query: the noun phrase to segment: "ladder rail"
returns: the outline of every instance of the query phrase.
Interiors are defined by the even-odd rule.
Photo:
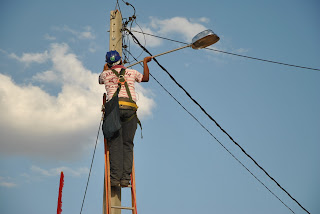
[[[105,156],[105,181],[104,179],[105,185],[105,190],[104,195],[105,201],[105,205],[104,209],[106,210],[106,214],[112,214],[111,209],[111,208],[116,209],[123,209],[132,210],[132,214],[137,214],[136,193],[135,171],[134,164],[134,156],[133,159],[132,167],[131,180],[131,185],[127,186],[131,188],[131,195],[132,207],[112,206],[111,203],[111,192],[110,171],[110,162],[109,155],[110,151],[109,150],[109,146],[106,139],[104,139],[104,146],[105,152],[104,150]],[[103,98],[103,106],[106,102],[106,93],[104,93]]]
[[[111,214],[111,192],[110,175],[110,168],[109,151],[109,147],[106,139],[104,139],[105,159],[105,181],[104,179],[105,185],[105,201],[106,199],[105,206],[106,214]],[[106,101],[106,93],[104,93],[103,96],[103,105],[105,105]],[[104,107],[103,110],[104,112]]]
[[[105,195],[106,201],[106,210],[107,214],[111,214],[111,192],[110,175],[110,168],[109,151],[109,146],[107,145],[107,141],[108,140],[104,139],[105,149],[105,184],[106,192],[105,190],[106,197]]]
[[[137,214],[137,210],[136,197],[136,192],[135,177],[135,173],[134,160],[134,156],[133,158],[132,172],[131,175],[131,194],[132,200],[131,198],[132,204],[132,208],[133,206],[134,210],[132,210],[132,214]]]

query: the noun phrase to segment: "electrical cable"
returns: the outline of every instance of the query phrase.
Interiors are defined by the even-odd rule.
[[[176,79],[155,59],[157,58],[153,58],[156,63],[163,69],[176,84],[179,88],[181,88],[190,99],[196,104],[209,119],[213,121],[220,130],[227,135],[232,142],[240,148],[242,152],[256,164],[270,179],[276,183],[278,187],[282,190],[305,211],[310,214],[306,209],[281,186],[274,178],[270,176],[268,172],[255,161],[239,144],[228,134],[212,116],[208,114],[204,108],[190,95],[182,85],[178,83]],[[132,32],[127,29],[126,29],[132,37],[142,49],[146,52],[151,56],[153,55],[143,46],[141,44],[137,39],[132,33]]]
[[[286,207],[293,213],[296,213],[286,204],[272,191],[258,178],[240,161],[237,157],[218,140],[200,121],[199,119],[195,117],[192,113],[183,106],[180,101],[179,101],[160,83],[149,71],[150,76],[162,87],[164,91],[168,93],[186,112],[205,130],[206,131],[231,155],[234,159],[248,171],[258,182],[262,185],[273,195]],[[129,52],[129,53],[138,63],[138,60]],[[142,66],[143,67],[141,63],[139,63],[141,67]]]
[[[301,206],[299,202],[297,201],[270,176],[252,157],[236,142],[233,139],[215,120],[208,114],[198,102],[194,99],[192,97],[174,78],[154,57],[155,61],[169,76],[186,94],[214,123],[220,128],[220,130],[224,132],[230,139],[234,143],[262,170],[264,171],[266,175],[278,185],[282,190],[288,194],[290,198],[294,200],[299,206],[309,213],[305,208]],[[262,61],[290,66],[307,69],[316,70],[320,70],[320,69],[316,69],[284,63],[268,60],[261,59],[253,57],[237,54],[232,53],[218,50],[209,48],[205,48],[210,50],[233,55]],[[194,117],[191,113],[183,107],[179,101],[178,101],[172,96],[192,117],[218,141],[231,155],[257,179],[264,186],[277,198],[290,210],[294,213],[289,207],[285,204],[267,187],[255,176],[251,173],[249,169],[246,167],[231,153],[212,135],[210,131],[205,128],[200,122],[199,120]],[[142,49],[152,56],[152,54],[143,46],[141,44],[137,39],[131,32],[132,23],[131,22],[130,31],[126,28],[127,24],[133,20],[129,19],[131,21],[127,21],[125,25],[125,29],[132,37],[134,42],[138,44]],[[148,35],[168,40],[180,43],[187,44],[185,43],[170,39],[163,37],[161,37],[146,33],[137,31],[133,32],[143,33],[144,35]],[[132,6],[134,10],[134,14],[133,16],[135,20],[135,8],[129,3],[122,0],[125,4]],[[173,95],[168,91],[151,75],[156,81],[160,85],[171,95]],[[120,6],[118,0],[116,1],[120,11]],[[131,55],[131,52],[126,51]],[[88,181],[90,176],[90,172],[89,174]],[[91,173],[91,167],[90,170]]]
[[[123,0],[122,1],[123,3],[127,5],[132,7],[134,11],[134,17],[136,13],[136,10],[134,6],[128,2],[126,2]]]
[[[136,21],[136,10],[134,6],[128,2],[126,2],[123,0],[121,1],[128,6],[131,6],[133,9],[133,14],[131,17],[127,18],[125,18],[121,19],[126,21],[122,21],[122,30],[121,29],[122,35],[123,47],[124,63],[130,63],[130,60],[128,56],[127,57],[127,52],[126,48],[129,48],[129,53],[130,51],[130,43],[129,36],[126,31],[123,30],[124,29],[129,25],[129,30],[131,31],[133,23],[135,22],[136,24],[140,29],[143,34],[143,31],[139,24]],[[143,54],[143,50],[142,50],[138,57],[138,58]],[[144,34],[145,45],[146,45],[146,41],[145,36]],[[117,1],[118,7],[120,8],[118,1],[118,0]],[[126,39],[127,37],[127,41]],[[127,44],[128,42],[128,46]]]
[[[140,53],[137,58],[133,57],[133,56],[130,52],[130,40],[128,39],[127,38],[128,45],[126,45],[127,43],[122,43],[124,44],[123,47],[124,52],[123,50],[124,54],[125,52],[130,53],[130,54],[133,58],[137,59],[142,55],[144,51],[142,49]],[[144,46],[146,46],[147,42],[146,43],[146,38],[142,28],[141,27],[137,22],[136,19],[134,21],[138,27],[139,27],[143,35],[144,41]],[[122,29],[123,34],[123,38],[124,37],[128,38],[129,37],[129,33],[127,31],[123,30]],[[123,64],[129,63],[130,64],[131,62],[127,56],[125,54],[125,60],[127,60],[127,62]],[[125,25],[123,23],[123,29],[125,29]],[[130,30],[131,32],[131,28],[133,26],[131,25],[129,31]],[[131,24],[134,22],[132,21],[131,21]],[[128,48],[129,50],[126,49]]]
[[[136,25],[139,27],[143,35],[144,39],[144,45],[145,47],[147,43],[144,31],[143,30],[139,24],[138,24],[136,20],[135,21]],[[142,51],[139,55],[137,58],[136,56],[137,60],[143,53],[143,49]]]
[[[97,136],[96,140],[93,154],[91,162],[91,164],[88,177],[87,181],[84,195],[81,207],[80,214],[82,213],[83,208],[86,195],[89,182],[91,174],[91,172],[92,168],[95,155],[97,144],[100,131],[101,127],[101,124],[103,120],[103,117],[100,122]]]
[[[265,62],[277,64],[299,68],[311,70],[320,71],[320,69],[308,67],[296,65],[286,63],[275,61],[254,57],[238,54],[225,51],[223,51],[207,47],[203,49],[205,49],[213,51],[218,52],[235,56],[251,59]],[[187,43],[171,39],[155,35],[143,32],[141,32],[133,30],[132,32],[143,33],[143,34],[158,38],[174,42],[182,44],[190,44],[188,43]]]
[[[115,8],[115,12],[116,11],[118,7],[120,13],[122,13],[120,8],[119,1],[120,0],[117,0]]]

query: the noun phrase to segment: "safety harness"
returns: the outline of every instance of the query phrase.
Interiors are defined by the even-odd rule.
[[[119,100],[119,107],[126,106],[132,107],[135,111],[135,114],[128,118],[124,121],[122,119],[122,122],[127,122],[131,120],[136,116],[137,118],[137,122],[139,125],[141,129],[141,138],[142,136],[142,126],[140,121],[138,117],[136,112],[137,112],[138,107],[134,101],[133,101],[131,93],[127,82],[124,76],[125,76],[125,69],[123,68],[122,67],[119,73],[114,69],[111,69],[111,70],[118,78],[118,87],[117,92],[114,93],[113,97],[118,95],[118,94],[120,91],[122,86],[124,85],[126,89],[127,94],[130,102],[126,101]]]

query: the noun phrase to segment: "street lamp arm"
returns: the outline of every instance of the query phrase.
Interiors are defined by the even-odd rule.
[[[161,53],[150,57],[154,58],[165,54],[166,54],[179,50],[189,47],[193,46],[191,45],[193,44],[188,44],[188,45],[174,49],[163,53]],[[125,66],[128,68],[140,63],[144,61],[145,60],[141,60],[128,66]]]

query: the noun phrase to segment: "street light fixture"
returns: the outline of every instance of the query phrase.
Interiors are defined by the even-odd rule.
[[[192,43],[182,47],[175,49],[153,56],[151,57],[153,58],[169,53],[179,50],[189,47],[191,47],[194,49],[201,49],[209,46],[219,41],[220,39],[212,30],[208,29],[199,33],[195,36],[193,37],[192,42]],[[140,61],[125,67],[131,67],[141,62],[143,62],[143,60]]]

